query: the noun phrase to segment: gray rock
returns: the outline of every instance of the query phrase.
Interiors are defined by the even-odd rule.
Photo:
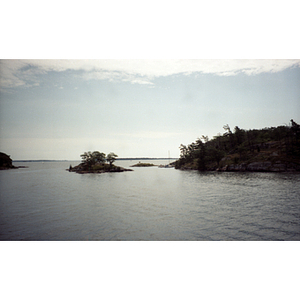
[[[279,164],[276,164],[272,165],[272,167],[268,170],[274,172],[279,172],[286,171],[287,167],[286,164],[282,164],[283,163]]]
[[[283,163],[280,161],[276,161],[273,165],[271,161],[266,161],[264,162],[255,162],[248,164],[244,163],[237,165],[233,164],[227,165],[226,166],[222,168],[218,168],[217,171],[239,172],[247,171],[254,172],[295,172],[300,171],[300,165],[295,163]]]
[[[247,169],[249,171],[269,171],[270,166],[271,168],[272,163],[267,161],[268,162],[255,162],[248,164]]]

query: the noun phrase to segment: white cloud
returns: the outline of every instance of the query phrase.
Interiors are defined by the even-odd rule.
[[[265,60],[260,59],[254,60],[234,60],[230,59],[224,60],[210,60],[194,59],[176,60],[172,59],[168,60],[125,60],[106,59],[98,60],[51,60],[4,60],[0,61],[1,70],[0,77],[0,87],[5,88],[11,88],[24,85],[30,86],[38,81],[39,75],[51,71],[61,72],[69,70],[82,71],[84,80],[88,80],[92,79],[99,80],[107,79],[108,80],[127,81],[139,84],[152,84],[152,80],[156,77],[178,74],[190,74],[198,72],[206,74],[215,74],[219,76],[233,76],[239,73],[243,73],[247,75],[254,75],[266,72],[278,72],[291,67],[300,67],[300,60],[295,60],[291,59],[285,60],[281,59],[277,60]]]
[[[25,81],[17,77],[17,75],[20,69],[25,65],[24,62],[20,61],[11,60],[7,60],[5,61],[0,61],[0,87],[6,87],[10,88],[11,87],[15,87],[23,85],[25,85]]]

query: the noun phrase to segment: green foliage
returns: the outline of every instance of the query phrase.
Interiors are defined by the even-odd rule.
[[[104,153],[97,151],[93,151],[95,152],[88,151],[80,155],[82,159],[82,165],[84,169],[89,170],[99,170],[104,169],[106,168],[105,163],[106,159],[109,163],[109,167],[111,167],[117,156],[116,154],[112,153],[111,153],[106,157],[105,153]]]
[[[182,144],[180,146],[180,158],[175,163],[175,168],[179,168],[197,165],[197,170],[205,170],[213,168],[220,167],[222,160],[226,159],[235,164],[248,161],[255,155],[260,157],[261,159],[267,157],[271,153],[265,153],[272,147],[279,147],[278,152],[291,160],[295,158],[300,158],[300,125],[291,120],[290,126],[282,126],[260,129],[245,130],[235,126],[233,133],[228,124],[223,126],[225,133],[213,137],[210,141],[207,136],[202,135],[202,138],[186,146]]]
[[[106,161],[109,162],[110,166],[112,166],[113,162],[117,159],[115,158],[119,156],[112,152],[108,154],[106,158]]]
[[[211,147],[206,147],[208,148],[207,150],[209,157],[208,156],[208,161],[214,161],[218,164],[216,165],[219,166],[221,160],[224,156],[225,154],[226,153],[218,148],[213,147],[209,146]]]

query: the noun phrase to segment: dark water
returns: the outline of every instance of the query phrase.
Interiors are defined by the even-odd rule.
[[[71,162],[51,162],[43,163],[33,162],[31,163],[15,163],[15,165],[26,165],[30,168],[23,169],[0,171],[0,240],[39,240],[60,241],[73,240],[77,241],[92,240],[130,240],[173,241],[190,240],[207,241],[216,240],[257,241],[300,240],[300,174],[266,173],[201,173],[194,171],[183,171],[153,167],[149,168],[134,168],[134,172],[95,174],[86,174],[82,175],[65,171]],[[137,161],[117,161],[117,165],[128,167]],[[156,164],[164,163],[161,161],[152,161]]]

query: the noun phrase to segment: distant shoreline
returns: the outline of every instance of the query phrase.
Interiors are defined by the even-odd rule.
[[[117,158],[116,161],[119,160],[176,160],[179,158],[148,158],[142,157],[140,158]],[[80,161],[80,159],[76,160],[13,160],[13,162],[61,162],[76,161]]]
[[[71,160],[13,160],[14,164],[16,162],[62,162],[73,161]]]

